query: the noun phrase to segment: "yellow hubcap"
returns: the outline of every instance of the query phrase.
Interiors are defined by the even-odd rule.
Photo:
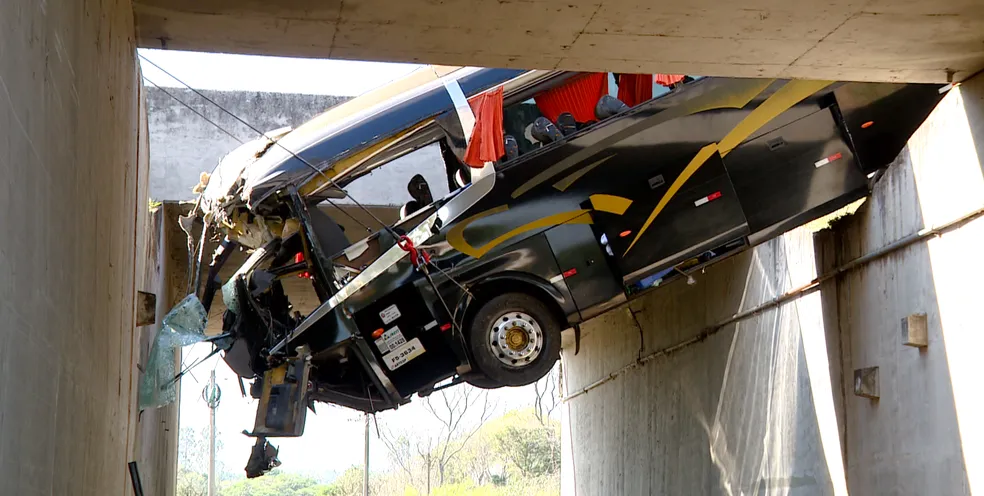
[[[506,340],[507,344],[512,350],[519,351],[526,347],[529,342],[529,335],[525,330],[519,327],[513,327],[508,330],[506,334]]]
[[[498,360],[509,367],[522,367],[530,364],[539,356],[543,343],[543,332],[538,323],[530,315],[523,312],[510,312],[500,316],[492,323],[489,336],[489,342],[493,353]]]

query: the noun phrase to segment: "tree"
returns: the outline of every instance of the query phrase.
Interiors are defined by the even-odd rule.
[[[208,432],[207,427],[198,432],[193,427],[182,427],[179,436],[178,461],[178,467],[185,470],[204,474],[207,470],[208,454]]]
[[[184,468],[179,468],[176,487],[176,496],[206,496],[208,491],[208,486],[207,477],[201,473],[188,470]]]
[[[222,496],[347,496],[334,485],[320,484],[312,478],[290,473],[274,470],[264,476],[252,479],[244,479],[224,484],[221,491]]]
[[[488,392],[466,385],[460,385],[453,388],[441,390],[425,399],[423,407],[436,421],[435,428],[423,433],[421,429],[398,433],[383,428],[380,436],[393,461],[407,477],[412,486],[422,485],[426,494],[430,494],[433,486],[433,477],[436,471],[438,487],[448,482],[452,466],[464,448],[494,412],[496,406],[489,400]]]
[[[445,483],[449,466],[469,441],[481,428],[484,423],[488,420],[495,408],[489,401],[488,391],[466,386],[459,386],[449,393],[447,389],[440,390],[440,401],[432,401],[432,395],[426,398],[425,408],[439,421],[442,427],[437,436],[437,443],[434,461],[437,466],[440,486]],[[478,413],[476,421],[470,426],[466,421],[470,409]]]
[[[357,465],[353,465],[347,469],[336,479],[332,485],[337,491],[330,496],[361,496],[363,493],[362,487],[364,481],[363,468]]]
[[[541,425],[547,425],[550,416],[559,405],[560,400],[559,393],[562,376],[561,361],[558,361],[548,374],[533,384],[533,388],[535,397],[534,406],[534,415]]]
[[[507,426],[495,434],[496,448],[502,458],[512,464],[524,478],[538,477],[554,473],[560,469],[560,444],[559,427],[556,421],[548,419],[548,423],[544,425],[533,425],[517,422]]]

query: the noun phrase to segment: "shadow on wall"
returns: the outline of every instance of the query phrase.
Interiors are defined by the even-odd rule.
[[[824,342],[819,295],[812,295],[725,328],[701,341],[630,371],[611,382],[567,403],[572,448],[575,494],[832,494],[844,487],[841,460],[826,360],[811,368],[803,340]],[[797,231],[776,239],[707,270],[692,287],[676,282],[584,325],[580,355],[564,352],[568,391],[576,390],[643,356],[691,338],[707,326],[765,302],[815,277],[811,235],[806,231]],[[819,409],[812,393],[810,371],[815,368],[823,372],[828,393]],[[829,470],[824,443],[833,444],[834,468]],[[826,412],[825,418],[818,420],[818,411]]]
[[[837,318],[845,376],[858,367],[879,366],[880,400],[872,401],[850,395],[850,377],[844,379],[846,391],[843,420],[848,450],[848,479],[853,493],[966,494],[984,491],[984,412],[979,381],[984,369],[979,353],[984,342],[980,322],[980,281],[984,280],[984,264],[977,253],[984,240],[984,220],[977,219],[924,243],[915,244],[861,270],[842,277],[836,283]],[[866,253],[915,232],[949,222],[984,207],[984,175],[979,158],[984,142],[984,77],[953,89],[909,141],[907,149],[881,179],[866,209],[817,242],[841,261]],[[900,345],[900,320],[911,313],[927,313],[929,346],[921,350]]]
[[[837,416],[845,444],[847,479],[852,494],[969,494],[966,473],[961,455],[951,374],[947,366],[947,350],[942,341],[939,302],[927,243],[916,243],[824,285],[822,291],[831,361],[841,366]],[[828,270],[931,226],[925,219],[910,152],[907,148],[883,175],[869,200],[857,213],[816,236],[821,266]],[[911,314],[927,314],[929,346],[924,349],[903,345],[902,319]],[[878,366],[878,400],[854,395],[854,370]]]

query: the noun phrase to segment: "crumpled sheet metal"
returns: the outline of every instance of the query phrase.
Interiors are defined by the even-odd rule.
[[[155,336],[150,355],[140,382],[138,397],[140,409],[160,407],[175,402],[177,395],[177,381],[173,380],[177,373],[175,352],[178,348],[200,342],[205,339],[204,332],[207,320],[207,313],[196,295],[190,294],[181,301],[164,317],[162,325]]]

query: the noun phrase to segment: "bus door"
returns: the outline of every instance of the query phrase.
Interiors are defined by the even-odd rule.
[[[623,295],[623,290],[620,283],[586,218],[582,224],[574,222],[555,226],[546,231],[545,236],[556,259],[561,272],[552,283],[559,284],[561,279],[566,283],[583,320],[595,315],[612,306],[606,304],[622,301],[617,298]],[[584,216],[592,215],[587,212]]]

